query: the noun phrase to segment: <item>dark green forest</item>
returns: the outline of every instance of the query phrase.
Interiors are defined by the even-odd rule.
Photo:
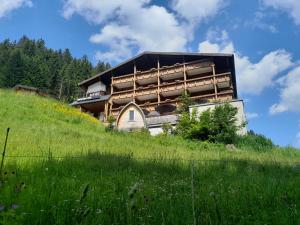
[[[93,66],[85,54],[82,58],[77,58],[73,57],[69,49],[60,50],[55,50],[46,47],[45,41],[41,39],[37,40],[32,40],[24,36],[18,41],[11,41],[7,39],[0,43],[0,88],[11,88],[18,84],[26,85],[38,88],[41,91],[51,96],[66,102],[70,102],[83,95],[83,91],[78,86],[79,82],[105,70],[110,68],[110,64],[99,61],[96,66]]]

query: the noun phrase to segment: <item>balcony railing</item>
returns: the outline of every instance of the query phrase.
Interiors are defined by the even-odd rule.
[[[157,75],[158,77],[158,73],[157,69],[153,68],[150,70],[142,72],[138,72],[136,75],[136,82],[140,85],[145,85],[155,83],[157,83],[158,80]]]
[[[157,86],[150,86],[146,88],[141,88],[137,89],[135,94],[136,98],[140,101],[144,101],[154,99],[158,98],[157,97]]]
[[[212,62],[206,61],[207,62],[190,63],[186,65],[186,72],[187,76],[193,76],[212,72]]]
[[[124,91],[116,92],[112,94],[111,98],[114,103],[120,104],[124,104],[130,102],[133,98],[133,90],[128,90],[130,91]]]
[[[129,88],[134,86],[134,76],[133,74],[130,74],[126,75],[118,77],[113,77],[112,82],[113,86],[118,88],[119,89]]]
[[[176,64],[172,66],[166,66],[161,68],[160,71],[160,78],[163,80],[171,80],[176,79],[183,78],[184,68],[182,64]]]
[[[161,86],[160,88],[160,92],[163,97],[166,97],[180,95],[184,89],[184,83],[183,81],[179,81],[177,82],[173,82],[172,84],[168,83]]]

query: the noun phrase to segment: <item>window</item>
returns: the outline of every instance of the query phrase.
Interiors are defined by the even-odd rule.
[[[134,110],[130,110],[129,113],[129,121],[134,121]]]

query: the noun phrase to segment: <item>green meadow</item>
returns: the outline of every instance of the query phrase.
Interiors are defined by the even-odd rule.
[[[0,90],[0,151],[2,152],[7,128],[10,128],[0,190],[0,224],[90,224],[263,224],[300,224],[300,151],[290,147],[275,147],[266,151],[249,146],[228,150],[225,145],[183,140],[179,137],[161,135],[152,137],[145,133],[129,133],[105,132],[104,126],[92,117],[81,113],[76,109],[55,100],[26,94],[18,94],[5,90]]]

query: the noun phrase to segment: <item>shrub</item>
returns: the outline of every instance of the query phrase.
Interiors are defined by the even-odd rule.
[[[168,134],[172,134],[173,132],[173,128],[171,124],[166,122],[167,123],[163,123],[162,126],[163,134],[168,135]]]
[[[177,111],[178,114],[181,114],[185,112],[189,112],[189,106],[193,105],[194,103],[195,102],[191,99],[189,94],[185,92],[182,92],[181,96],[179,98],[180,104],[176,111]]]
[[[192,139],[196,139],[204,141],[207,140],[211,142],[217,142],[221,143],[230,144],[234,143],[236,136],[236,132],[240,127],[236,125],[236,120],[237,108],[234,107],[227,103],[216,107],[212,110],[209,109],[205,111],[198,117],[195,108],[192,112],[191,115],[187,112],[182,113],[180,117],[179,122],[176,127],[176,133],[180,135],[185,138]],[[240,126],[245,126],[244,124]]]
[[[235,141],[235,145],[239,148],[252,150],[263,151],[270,150],[274,148],[275,146],[273,142],[268,138],[261,134],[257,134],[252,131],[251,131],[246,135],[242,136],[238,136]]]
[[[111,115],[109,116],[108,116],[107,120],[108,124],[106,128],[104,129],[107,131],[113,131],[115,128],[115,123],[116,119]]]

